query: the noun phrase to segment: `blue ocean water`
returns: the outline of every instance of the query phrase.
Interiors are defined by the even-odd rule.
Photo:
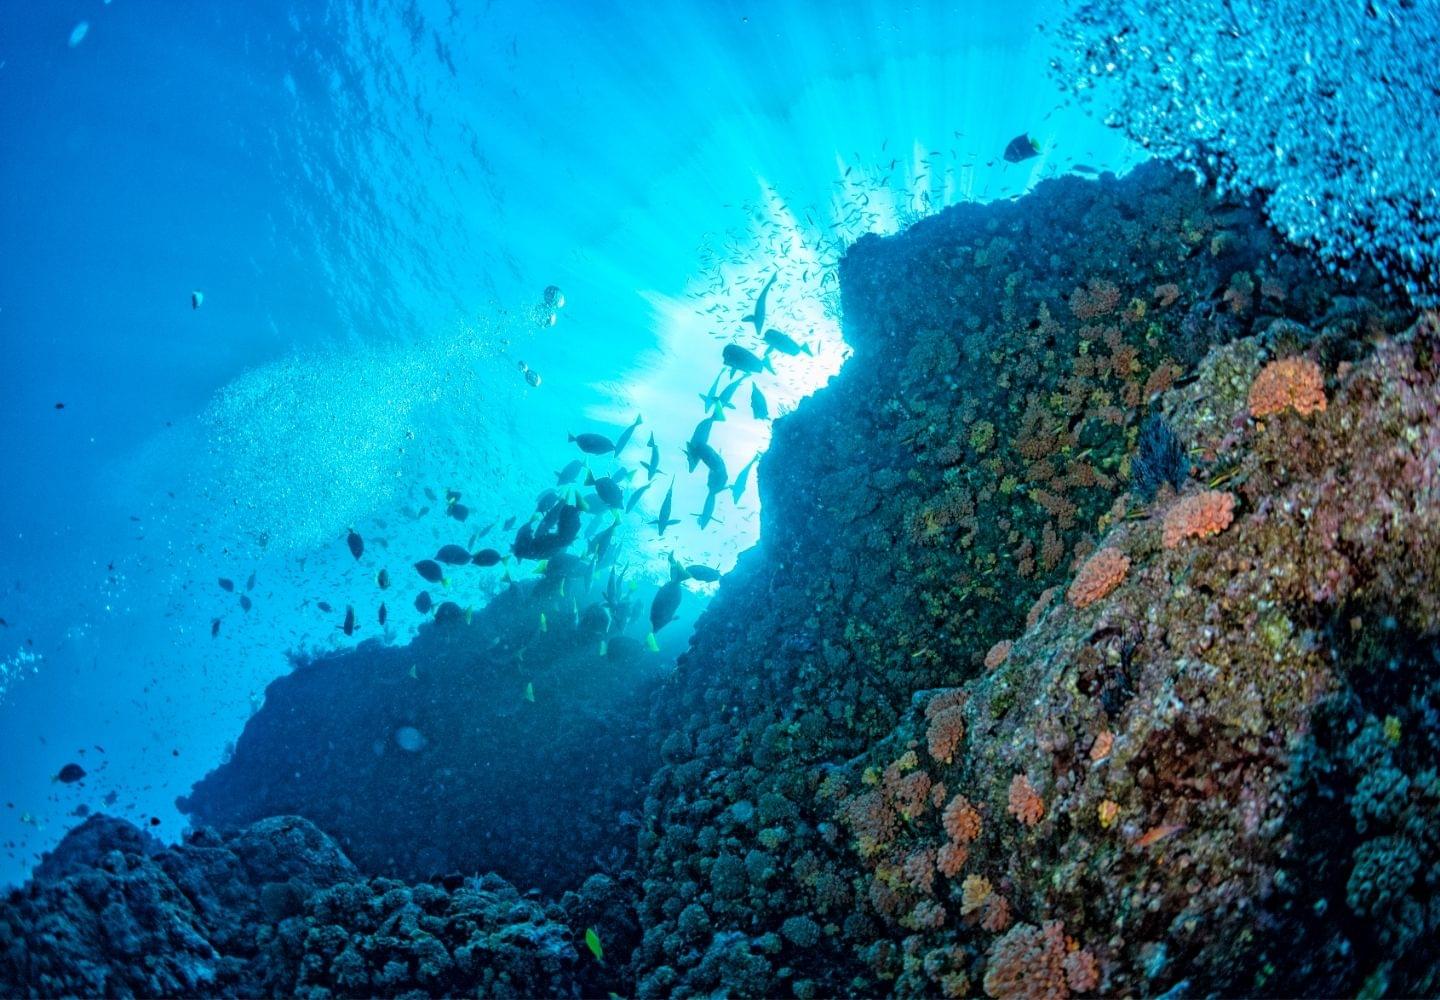
[[[1010,198],[1077,165],[1122,171],[1145,152],[1062,98],[1047,77],[1056,11],[1044,3],[517,4],[268,2],[204,5],[58,1],[0,8],[0,408],[0,803],[0,881],[17,882],[83,811],[107,809],[173,840],[185,826],[173,800],[220,761],[291,652],[408,640],[425,616],[413,608],[410,563],[516,513],[523,520],[575,452],[568,433],[617,433],[640,416],[625,464],[635,468],[653,431],[664,471],[616,538],[635,581],[664,582],[670,556],[726,570],[764,524],[754,483],[700,528],[706,472],[686,476],[683,451],[731,339],[762,347],[745,319],[768,280],[770,321],[810,349],[758,377],[771,415],[784,413],[844,365],[835,267],[842,248],[865,232],[891,232],[950,203]],[[767,446],[769,424],[752,416],[748,384],[709,440],[733,474]],[[506,585],[503,566],[457,579],[449,597],[474,609]],[[650,527],[673,471],[676,526],[661,539]],[[1010,164],[1000,154],[1018,132],[1032,135],[1045,155]],[[375,575],[382,563],[399,578],[381,627]],[[449,489],[471,510],[464,524],[443,514]],[[72,761],[88,773],[75,785],[54,779]],[[357,563],[345,544],[353,528],[370,555]],[[686,591],[699,603],[714,586],[690,581]],[[545,307],[550,285],[563,290],[563,308]],[[360,628],[344,632],[347,605]]]

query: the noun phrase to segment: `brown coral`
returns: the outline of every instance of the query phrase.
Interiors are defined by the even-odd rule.
[[[1248,402],[1252,416],[1259,418],[1292,408],[1302,415],[1325,411],[1326,405],[1322,372],[1314,361],[1302,356],[1272,361],[1260,371],[1250,388]]]
[[[1174,548],[1187,538],[1204,538],[1219,533],[1232,524],[1236,497],[1227,491],[1207,490],[1183,498],[1175,502],[1167,511],[1163,519],[1162,542],[1165,548]]]
[[[1114,547],[1105,547],[1092,554],[1080,568],[1067,591],[1067,599],[1072,606],[1078,609],[1084,608],[1106,596],[1122,582],[1127,574],[1131,563],[1130,559]]]
[[[1009,788],[1008,799],[1008,811],[1025,826],[1033,826],[1039,823],[1045,812],[1043,800],[1026,775],[1018,773],[1013,778]]]
[[[984,666],[988,669],[994,669],[1004,663],[1008,658],[1013,646],[1013,640],[1001,640],[993,645],[984,657]]]
[[[942,819],[944,827],[952,842],[959,844],[965,844],[973,841],[979,837],[982,825],[980,814],[964,795],[957,795],[945,808]]]

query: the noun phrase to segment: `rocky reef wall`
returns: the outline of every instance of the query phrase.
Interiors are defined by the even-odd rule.
[[[1416,740],[1405,774],[1413,794],[1386,814],[1413,829],[1433,815],[1433,720],[1420,693],[1436,674],[1433,662],[1363,709],[1349,693],[1376,664],[1357,637],[1385,646],[1396,629],[1422,644],[1434,633],[1435,559],[1400,558],[1404,538],[1424,547],[1435,531],[1433,334],[1375,283],[1340,285],[1274,236],[1251,205],[1220,201],[1189,175],[1152,163],[1121,179],[1048,181],[1014,204],[954,207],[894,238],[860,240],[841,265],[846,335],[856,354],[837,380],[781,423],[762,467],[766,520],[762,543],[729,579],[659,701],[654,730],[666,733],[640,839],[643,941],[635,962],[639,993],[1050,995],[1104,992],[1346,992],[1381,974],[1425,984],[1434,958],[1413,953],[1404,977],[1394,943],[1432,930],[1428,889],[1405,896],[1435,864],[1429,836],[1365,848],[1365,871],[1334,841],[1330,894],[1286,876],[1300,831],[1351,820],[1342,790],[1305,796],[1304,762],[1366,756],[1317,736],[1332,712],[1331,736],[1383,717]],[[1307,938],[1334,953],[1329,964],[1266,951],[1261,939],[1313,911]],[[1251,412],[1249,395],[1272,358],[1290,366],[1268,377],[1280,410]],[[1388,887],[1336,894],[1336,883],[1367,884],[1397,854],[1404,874]],[[1384,473],[1363,477],[1365,447],[1394,449]],[[1384,910],[1383,924],[1403,909],[1409,930],[1352,927]],[[1411,373],[1406,397],[1392,395],[1392,369]]]
[[[1123,178],[1049,180],[1015,203],[950,208],[894,237],[860,240],[841,264],[845,332],[855,354],[838,378],[778,423],[762,465],[763,539],[724,580],[674,671],[626,686],[637,667],[603,658],[553,595],[509,594],[470,621],[452,610],[404,651],[367,646],[277,681],[229,763],[198,785],[188,804],[199,819],[241,829],[159,853],[134,831],[101,827],[118,844],[75,867],[48,861],[0,913],[0,992],[311,992],[797,996],[1430,995],[1440,988],[1440,414],[1440,321],[1390,297],[1377,280],[1334,278],[1267,228],[1253,204],[1223,200],[1189,174],[1154,162]],[[246,868],[247,843],[287,830],[326,859],[315,874]],[[179,922],[141,937],[165,959],[152,966],[100,939],[93,912],[158,927],[154,898]],[[250,821],[303,808],[339,845],[296,820]],[[488,865],[515,882],[450,874]],[[92,942],[101,957],[86,967],[72,941]],[[195,911],[213,896],[231,916]],[[576,747],[605,746],[577,765]]]

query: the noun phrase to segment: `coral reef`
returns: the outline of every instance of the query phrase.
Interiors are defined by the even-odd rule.
[[[1169,168],[1154,163],[1121,180],[1047,182],[1016,204],[953,208],[891,240],[862,239],[841,265],[847,333],[856,355],[833,383],[778,425],[767,464],[764,539],[724,584],[677,673],[659,692],[653,728],[664,740],[640,838],[642,944],[634,959],[640,994],[979,993],[1002,935],[1040,965],[991,975],[996,990],[1262,992],[1276,982],[1247,977],[1292,841],[1293,773],[1344,675],[1323,638],[1363,592],[1386,607],[1362,616],[1364,630],[1395,616],[1408,629],[1432,629],[1436,566],[1397,558],[1396,539],[1422,544],[1436,530],[1417,494],[1434,390],[1413,313],[1370,277],[1346,286],[1272,236],[1253,207],[1222,202]],[[1334,380],[1327,408],[1251,418],[1249,392],[1268,359],[1303,354]],[[1290,991],[1357,990],[1383,955],[1355,941],[1343,974],[1320,981],[1291,959]],[[1160,418],[1173,442],[1129,493],[1144,423]],[[1367,481],[1348,453],[1366,441],[1396,443],[1387,471]],[[1394,907],[1418,856],[1381,890],[1340,890]],[[1378,390],[1392,372],[1412,401],[1386,415]],[[800,946],[780,929],[802,917],[820,928]],[[1164,546],[1165,511],[1181,544]]]

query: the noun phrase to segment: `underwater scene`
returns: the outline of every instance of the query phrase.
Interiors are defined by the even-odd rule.
[[[516,0],[0,0],[0,997],[1440,997],[1440,0],[1178,0],[526,2]]]

